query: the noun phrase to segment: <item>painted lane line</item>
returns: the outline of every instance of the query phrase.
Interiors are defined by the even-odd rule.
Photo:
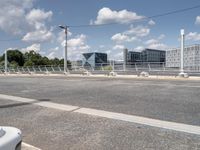
[[[24,149],[27,150],[43,150],[41,149],[26,143],[22,142],[22,150]]]
[[[0,93],[0,98],[14,101],[28,103],[35,105],[36,105],[48,108],[56,109],[66,111],[71,111],[75,110],[79,108],[78,106],[65,105],[51,102],[47,102],[39,101],[36,99],[25,98],[14,96],[7,95],[1,94]]]
[[[123,121],[140,124],[150,126],[155,127],[172,130],[182,132],[193,134],[200,135],[200,126],[197,126],[180,123],[166,121],[137,116],[133,115],[129,115],[121,113],[112,112],[101,110],[87,108],[83,108],[76,106],[67,105],[49,102],[40,102],[36,103],[32,103],[35,105],[42,106],[42,107],[51,108],[55,109],[70,112],[68,111],[73,112],[88,115],[100,117],[117,120]],[[19,97],[12,96],[0,94],[0,98],[1,98],[14,101],[27,102],[33,102],[37,101],[35,99],[31,99]]]
[[[36,105],[49,108],[60,110],[65,111],[73,111],[79,109],[79,107],[77,106],[67,105],[55,103],[49,102],[38,102],[40,103],[36,103]]]
[[[123,121],[140,124],[150,126],[155,127],[172,130],[176,131],[183,132],[187,133],[200,135],[200,126],[196,126],[179,123],[174,122],[170,122],[161,120],[154,119],[143,117],[118,113],[106,111],[93,109],[87,108],[81,108],[75,111],[74,112],[100,117],[106,118]]]

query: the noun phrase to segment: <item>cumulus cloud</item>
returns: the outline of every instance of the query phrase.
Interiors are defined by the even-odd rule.
[[[74,38],[69,39],[68,42],[68,55],[70,59],[74,60],[78,60],[82,58],[82,53],[88,52],[88,51],[90,48],[89,44],[88,46],[86,40],[87,40],[87,36],[83,34],[80,35],[78,35]],[[62,42],[62,46],[64,46],[64,42]]]
[[[116,45],[112,48],[115,50],[120,50],[125,49],[125,46],[123,45]]]
[[[45,29],[41,30],[37,30],[32,32],[27,33],[22,39],[23,41],[32,42],[38,42],[38,43],[42,42],[51,41],[52,37],[53,39],[53,34],[52,32]]]
[[[160,49],[165,50],[167,47],[167,45],[162,43],[161,40],[166,37],[165,36],[164,34],[161,34],[158,38],[154,39],[150,39],[144,42],[145,45],[147,45],[147,48],[158,49]]]
[[[140,52],[145,49],[144,48],[143,46],[139,46],[135,48],[134,47],[134,51]]]
[[[186,35],[186,40],[199,41],[200,41],[200,34],[196,32],[191,32]]]
[[[26,12],[31,8],[33,4],[33,0],[1,0],[0,3],[1,8],[0,11],[0,30],[1,30],[14,35],[22,34],[24,30],[26,30],[28,29],[26,20],[25,15],[26,17]]]
[[[125,34],[130,35],[134,35],[138,37],[144,37],[148,35],[149,35],[150,31],[151,30],[147,27],[141,26],[142,25],[134,27],[135,26],[131,25],[129,30],[125,32]]]
[[[119,44],[126,42],[140,41],[140,38],[144,37],[148,35],[149,35],[150,31],[151,30],[147,27],[141,26],[142,25],[138,26],[135,27],[131,25],[129,29],[130,30],[125,31],[121,33],[117,33],[112,36],[111,39],[113,41]]]
[[[65,43],[65,42],[66,38],[65,40],[66,36],[64,31],[60,31],[58,34],[57,42],[61,43]],[[72,34],[68,29],[68,37],[71,37],[72,35]]]
[[[165,38],[165,34],[161,34],[158,38],[158,40],[161,40]]]
[[[150,45],[153,44],[158,43],[158,40],[154,39],[149,39],[151,40],[147,40],[145,43],[146,45]]]
[[[200,25],[200,16],[197,16],[196,19],[195,24]]]
[[[143,19],[144,17],[145,16],[140,16],[138,15],[134,12],[128,11],[124,9],[125,10],[117,11],[112,10],[109,8],[105,7],[99,10],[98,15],[95,21],[90,20],[90,24],[100,24],[115,23],[119,23],[123,24],[133,22],[137,20]]]
[[[125,34],[121,33],[118,33],[114,35],[111,37],[111,40],[115,41],[117,43],[130,42],[135,41],[133,40],[137,40],[137,38],[135,37],[131,37]]]
[[[146,47],[153,49],[157,49],[166,50],[168,48],[167,45],[166,45],[162,43],[154,43],[149,45]]]
[[[53,14],[53,12],[51,11],[45,12],[44,10],[36,9],[32,9],[26,16],[26,18],[29,23],[33,23],[42,22],[46,20],[51,20],[51,18]]]
[[[153,20],[151,20],[147,23],[152,26],[156,24]]]
[[[47,12],[41,9],[34,9],[33,6],[33,2],[36,0],[1,0],[0,3],[1,8],[0,11],[0,30],[13,35],[17,35],[24,36],[22,40],[30,42],[43,42],[47,40],[51,37],[53,33],[52,33],[51,29],[48,29],[46,22],[51,20],[53,13],[52,11],[47,11]]]
[[[41,46],[40,44],[34,44],[25,48],[22,48],[21,51],[25,53],[26,52],[32,51],[39,52],[40,52]]]

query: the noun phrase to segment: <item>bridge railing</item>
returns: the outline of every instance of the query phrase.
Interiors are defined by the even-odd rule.
[[[67,70],[67,72],[73,74],[73,73],[77,73],[81,74],[87,71],[88,72],[94,73],[98,74],[98,73],[102,74],[106,74],[109,72],[115,72],[119,74],[130,74],[137,75],[141,73],[142,72],[148,72],[149,74],[156,75],[176,75],[180,72],[180,68],[178,67],[166,67],[165,63],[151,62],[145,62],[129,63],[125,65],[123,62],[117,62],[113,63],[103,63],[97,64],[94,66],[71,65],[68,65]],[[60,65],[55,66],[49,65],[44,65],[42,66],[29,66],[23,67],[25,66],[17,67],[8,67],[7,72],[6,72],[4,67],[0,67],[0,74],[6,74],[4,73],[13,74],[35,74],[33,73],[40,74],[62,74],[64,71],[64,66]],[[196,75],[200,76],[200,66],[186,66],[184,69],[185,72],[192,75]]]

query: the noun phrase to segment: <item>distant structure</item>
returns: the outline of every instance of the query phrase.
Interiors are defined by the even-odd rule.
[[[128,54],[128,62],[141,62],[141,52],[129,51]]]
[[[165,50],[151,49],[145,48],[147,49],[142,50],[141,52],[129,51],[128,54],[128,61],[129,63],[142,62],[162,62],[160,63],[164,62],[163,63],[165,62],[166,52]]]
[[[90,53],[83,53],[83,61],[82,59],[83,66],[95,67],[100,66],[103,64],[107,63],[107,55],[106,53],[92,52]]]
[[[187,46],[184,48],[184,58],[183,56],[184,62],[184,69],[192,69],[196,70],[197,68],[199,71],[200,67],[200,45],[198,44],[195,45]],[[181,64],[180,63],[180,52],[181,52],[180,48],[173,48],[175,49],[170,49],[166,51],[166,67],[179,68]]]

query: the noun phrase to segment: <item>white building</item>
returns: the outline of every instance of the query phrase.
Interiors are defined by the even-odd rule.
[[[184,69],[199,70],[200,70],[200,46],[199,44],[197,45],[186,46],[184,50]],[[176,48],[174,49],[170,49],[166,51],[166,67],[177,68],[181,67],[180,66],[180,48]]]

